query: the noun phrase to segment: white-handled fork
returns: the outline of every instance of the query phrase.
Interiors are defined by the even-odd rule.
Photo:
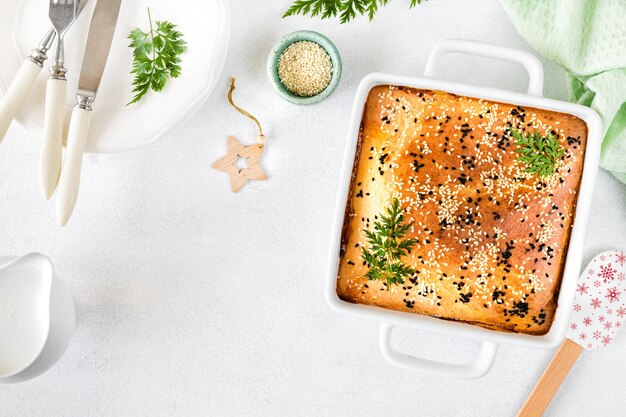
[[[73,0],[50,0],[49,9],[49,17],[56,34],[57,42],[49,77],[47,84],[45,107],[44,136],[40,161],[40,188],[43,195],[46,199],[50,199],[56,189],[61,169],[64,116],[67,88],[66,69],[64,65],[64,36],[77,17],[78,13],[77,1]]]

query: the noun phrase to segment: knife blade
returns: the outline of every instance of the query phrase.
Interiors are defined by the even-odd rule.
[[[72,214],[77,201],[85,143],[88,135],[92,117],[92,107],[99,89],[113,41],[121,6],[122,0],[97,0],[87,39],[77,94],[77,103],[73,110],[68,133],[67,145],[58,186],[55,204],[57,223],[61,226],[65,226]]]
[[[83,60],[81,72],[79,81],[78,94],[87,97],[91,97],[90,105],[95,98],[105,69],[114,35],[121,5],[121,0],[98,0],[92,18]]]

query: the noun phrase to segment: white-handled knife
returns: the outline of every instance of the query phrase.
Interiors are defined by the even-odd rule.
[[[113,39],[121,5],[121,0],[99,0],[96,4],[90,27],[82,65],[77,96],[77,103],[73,110],[70,123],[65,156],[60,175],[56,198],[56,215],[58,224],[64,226],[72,215],[78,196],[83,155],[92,117],[92,109],[104,71]]]

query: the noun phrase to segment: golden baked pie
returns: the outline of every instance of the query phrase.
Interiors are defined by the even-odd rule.
[[[369,93],[364,109],[342,236],[342,243],[337,285],[337,296],[346,301],[476,324],[488,328],[538,335],[547,333],[553,321],[582,172],[587,132],[586,122],[572,115],[451,94],[446,92],[385,85],[374,87]]]

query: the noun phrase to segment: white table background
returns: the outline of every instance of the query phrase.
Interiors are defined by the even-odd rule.
[[[46,374],[27,383],[0,386],[0,416],[288,416],[509,416],[515,414],[554,352],[502,346],[491,371],[484,378],[468,382],[423,376],[391,367],[378,352],[378,323],[336,313],[327,306],[323,296],[329,241],[344,142],[356,87],[363,75],[375,71],[420,75],[429,51],[444,38],[461,37],[529,50],[496,0],[432,0],[407,13],[407,1],[393,1],[370,23],[365,19],[346,25],[304,17],[280,19],[290,1],[258,2],[235,0],[231,1],[232,33],[228,59],[220,81],[211,98],[191,121],[152,146],[123,154],[88,158],[76,213],[65,230],[55,226],[53,204],[42,200],[36,183],[40,141],[15,124],[0,147],[0,253],[17,255],[37,250],[50,256],[75,298],[78,322],[75,338],[61,362]],[[344,59],[344,77],[337,92],[328,100],[311,108],[287,104],[274,93],[264,71],[269,48],[280,36],[297,29],[316,29],[334,40]],[[618,416],[626,410],[626,332],[621,332],[610,346],[596,353],[583,354],[549,408],[547,416]],[[228,133],[252,144],[256,136],[254,126],[225,103],[229,75],[238,76],[237,102],[260,117],[267,131],[268,145],[263,164],[271,179],[250,184],[239,194],[231,193],[227,177],[209,166],[224,153]],[[626,187],[601,170],[595,192],[584,262],[602,250],[626,247]],[[527,76],[513,64],[460,56],[449,57],[446,78],[524,91]],[[435,358],[473,356],[477,346],[474,342],[403,329],[397,332],[395,342],[400,349]],[[566,99],[565,73],[545,60],[545,96]]]

